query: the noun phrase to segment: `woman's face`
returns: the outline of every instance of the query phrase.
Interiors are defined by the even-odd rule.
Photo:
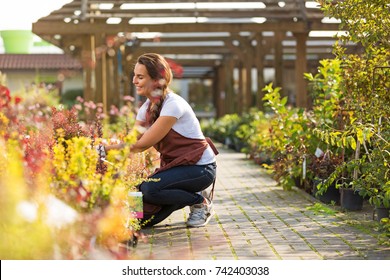
[[[136,87],[136,91],[138,95],[143,96],[150,97],[152,92],[154,89],[155,82],[149,75],[145,66],[145,65],[137,63],[135,66],[134,71],[133,83]]]

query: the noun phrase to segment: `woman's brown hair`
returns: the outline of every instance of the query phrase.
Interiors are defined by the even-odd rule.
[[[137,59],[137,63],[144,65],[151,79],[155,81],[155,85],[147,112],[146,117],[146,122],[149,127],[156,121],[160,114],[163,102],[165,99],[168,91],[168,87],[172,80],[172,72],[170,67],[167,61],[161,55],[154,53],[147,53],[142,55]]]

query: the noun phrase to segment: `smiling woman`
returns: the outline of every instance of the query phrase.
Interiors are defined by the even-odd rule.
[[[204,191],[215,182],[216,172],[216,156],[218,152],[210,139],[206,138],[201,130],[200,124],[191,107],[184,99],[170,90],[169,86],[173,77],[170,65],[164,57],[155,53],[146,53],[138,57],[134,70],[133,84],[135,85],[137,94],[146,97],[147,101],[142,105],[137,114],[135,126],[142,128],[137,142],[130,147],[130,152],[141,152],[153,147],[160,153],[160,166],[153,174],[149,176],[149,180],[138,186],[143,195],[144,209],[143,225],[151,226],[160,223],[177,210],[190,206],[190,213],[187,222],[187,226],[194,227],[204,226],[208,223],[213,214],[212,196],[207,196]],[[108,151],[115,149],[122,149],[126,146],[122,144],[107,146]],[[153,212],[149,213],[146,206],[152,206]]]

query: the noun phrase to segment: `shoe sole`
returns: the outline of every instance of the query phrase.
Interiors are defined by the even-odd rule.
[[[213,217],[215,213],[213,209],[210,213],[210,214],[205,221],[201,224],[192,225],[187,223],[186,222],[187,227],[193,227],[193,228],[197,227],[201,227],[207,225],[212,217]]]

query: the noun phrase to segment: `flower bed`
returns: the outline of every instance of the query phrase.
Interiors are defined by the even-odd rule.
[[[102,106],[79,99],[76,105],[69,109],[63,107],[49,90],[44,88],[35,88],[19,96],[13,96],[5,86],[0,84],[0,229],[0,259],[92,259],[97,258],[120,259],[133,258],[121,244],[132,237],[139,229],[139,220],[131,215],[132,209],[129,209],[128,192],[136,191],[136,186],[142,182],[153,168],[153,160],[154,154],[147,152],[140,154],[130,154],[129,150],[112,151],[103,160],[95,148],[103,142],[113,142],[121,140],[131,145],[136,139],[136,134],[130,129],[133,124],[133,112],[130,101],[122,108],[110,110],[117,115],[106,116],[102,115]],[[108,123],[109,117],[117,119],[115,123]]]

